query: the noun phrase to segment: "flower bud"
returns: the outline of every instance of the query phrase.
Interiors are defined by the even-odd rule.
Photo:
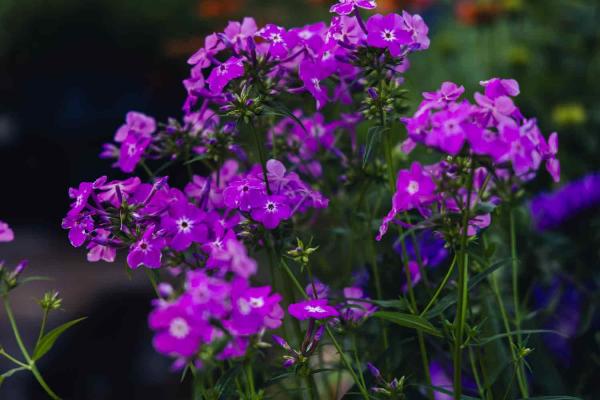
[[[40,299],[39,303],[43,310],[49,311],[54,310],[60,308],[62,304],[62,300],[59,296],[59,291],[50,291],[45,293],[41,300]]]

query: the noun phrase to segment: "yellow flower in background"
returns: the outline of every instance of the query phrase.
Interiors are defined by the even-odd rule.
[[[587,120],[587,116],[586,111],[582,104],[578,103],[566,103],[555,106],[552,112],[552,118],[554,122],[558,125],[563,126],[571,126],[584,124]]]

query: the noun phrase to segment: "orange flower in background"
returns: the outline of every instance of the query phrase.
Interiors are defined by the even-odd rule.
[[[493,1],[461,0],[456,4],[455,11],[456,16],[459,21],[467,25],[480,25],[492,22],[502,15],[505,10],[503,5],[499,2]]]
[[[385,13],[396,12],[402,9],[406,9],[414,11],[419,11],[425,9],[429,7],[433,4],[435,0],[378,0],[377,3],[378,7],[377,8],[378,12]]]
[[[246,2],[245,0],[200,0],[197,5],[197,13],[200,18],[206,18],[227,17],[236,14],[242,9]]]

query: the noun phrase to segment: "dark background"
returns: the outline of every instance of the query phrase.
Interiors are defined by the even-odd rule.
[[[74,316],[88,315],[90,319],[64,336],[40,367],[53,389],[67,399],[159,399],[176,397],[179,375],[166,373],[170,361],[154,353],[146,320],[151,296],[143,276],[126,274],[124,264],[87,264],[84,251],[71,248],[59,224],[68,206],[67,188],[102,175],[117,178],[119,173],[97,157],[102,143],[109,141],[128,110],[138,110],[155,116],[158,120],[179,116],[185,93],[180,82],[188,75],[185,59],[203,44],[204,35],[225,27],[227,20],[252,14],[260,24],[268,21],[286,26],[299,25],[328,17],[328,1],[114,0],[0,0],[0,218],[13,226],[17,238],[11,245],[2,244],[0,256],[10,265],[25,257],[31,260],[30,274],[51,276],[54,281],[33,283],[16,291],[12,300],[26,340],[34,340],[40,315],[35,299],[49,288],[61,290],[64,311],[56,313],[50,320],[51,326]],[[421,13],[431,28],[432,48],[416,56],[406,78],[414,103],[422,90],[435,90],[444,79],[464,83],[470,91],[483,79],[493,76],[514,77],[521,82],[522,94],[518,102],[527,115],[538,115],[543,132],[560,131],[564,183],[599,168],[600,66],[598,5],[593,1],[417,1],[379,1],[381,10],[387,12],[405,7]],[[0,399],[44,398],[27,375],[10,378],[0,390]],[[4,314],[0,314],[0,343],[8,349],[14,348]],[[552,188],[550,180],[544,176],[529,189],[534,193]],[[597,268],[598,254],[591,254],[591,268]]]

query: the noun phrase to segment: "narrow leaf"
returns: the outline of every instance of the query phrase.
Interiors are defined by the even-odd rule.
[[[422,317],[414,315],[402,313],[394,312],[380,311],[373,314],[373,316],[386,320],[401,326],[418,330],[431,335],[440,337],[442,336],[441,332],[434,327],[431,323]]]
[[[67,330],[73,326],[87,318],[88,317],[83,317],[68,322],[50,331],[42,337],[36,345],[33,354],[32,358],[34,361],[39,359],[45,355],[53,346],[57,339]]]
[[[519,335],[525,335],[536,334],[549,333],[556,334],[563,337],[569,337],[558,331],[552,330],[518,330],[516,331],[512,331],[508,333],[504,333],[482,338],[476,341],[478,342],[471,344],[474,346],[481,346],[487,344],[496,340],[510,336]]]
[[[369,128],[367,135],[368,136],[367,140],[367,144],[363,158],[362,167],[364,168],[371,158],[373,153],[375,153],[378,147],[381,140],[382,135],[386,129],[378,125],[373,127]]]

